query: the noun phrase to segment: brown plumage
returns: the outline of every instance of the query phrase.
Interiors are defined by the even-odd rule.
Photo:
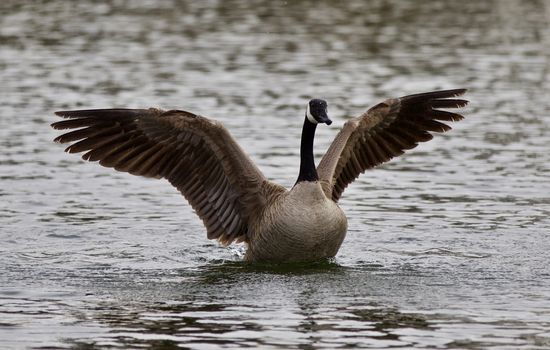
[[[372,107],[359,117],[347,121],[321,160],[317,169],[320,179],[323,183],[326,195],[337,202],[347,186],[366,170],[374,167],[402,154],[407,150],[414,148],[421,142],[425,142],[434,138],[430,132],[446,132],[452,128],[442,122],[458,121],[463,119],[463,115],[440,110],[436,108],[458,108],[467,105],[467,100],[451,98],[464,94],[467,89],[456,89],[416,94],[399,98],[389,99]]]
[[[184,195],[204,223],[208,239],[217,239],[223,244],[243,241],[248,244],[247,261],[306,261],[335,256],[345,235],[347,224],[344,214],[336,204],[345,188],[362,172],[400,155],[406,150],[432,138],[431,132],[444,132],[451,128],[442,122],[462,120],[462,115],[436,109],[463,107],[468,101],[452,98],[466,92],[462,89],[424,93],[387,100],[373,107],[359,117],[346,122],[315,171],[307,172],[307,155],[302,155],[304,174],[290,191],[267,180],[240,147],[221,123],[188,112],[177,110],[164,111],[159,109],[105,109],[55,112],[57,115],[68,119],[51,124],[54,129],[75,129],[56,138],[56,142],[71,143],[65,150],[70,153],[84,152],[83,160],[98,161],[101,165],[136,175],[166,179]],[[309,153],[305,138],[310,137],[311,147],[316,123],[331,121],[311,114],[309,107],[303,128],[311,130],[302,139],[303,152]]]
[[[164,112],[158,109],[105,109],[99,110],[64,111],[55,113],[59,116],[70,119],[52,124],[53,129],[79,129],[59,136],[54,141],[62,143],[75,142],[65,149],[70,153],[86,152],[81,158],[91,161],[98,161],[101,165],[132,174],[148,177],[165,178],[182,193],[205,223],[208,239],[217,239],[224,244],[246,240],[250,216],[271,196],[285,189],[268,182],[257,168],[220,123],[183,111],[173,110]]]

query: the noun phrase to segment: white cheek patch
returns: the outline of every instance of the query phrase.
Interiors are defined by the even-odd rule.
[[[306,116],[309,121],[314,124],[318,124],[318,121],[311,115],[310,111],[310,107],[309,102],[307,105]]]

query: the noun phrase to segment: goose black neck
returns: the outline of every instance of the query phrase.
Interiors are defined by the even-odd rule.
[[[318,176],[314,161],[313,148],[314,138],[315,132],[317,125],[309,121],[306,116],[304,123],[302,131],[301,141],[300,156],[300,170],[298,178],[297,183],[304,181],[318,181]]]

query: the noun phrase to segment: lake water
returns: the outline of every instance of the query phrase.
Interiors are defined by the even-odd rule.
[[[550,349],[550,5],[543,1],[287,1],[114,1],[7,1],[0,3],[0,349],[142,349],[177,349],[258,348],[265,349],[410,348],[427,349]],[[55,110],[115,107],[156,107],[185,109],[222,121],[270,180],[291,187],[297,177],[300,129],[307,100],[314,97],[327,99],[333,125],[317,128],[316,153],[318,160],[344,122],[385,98],[438,89],[469,87],[465,121],[453,124],[453,130],[366,174],[347,189],[340,203],[349,218],[349,233],[335,261],[304,266],[266,266],[241,264],[243,246],[223,247],[207,239],[203,225],[176,190],[163,181],[138,178],[82,161],[51,141],[58,134],[49,127]]]

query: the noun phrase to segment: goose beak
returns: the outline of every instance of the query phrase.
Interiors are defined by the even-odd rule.
[[[329,118],[326,112],[322,112],[319,116],[318,119],[320,123],[324,123],[331,126],[332,122]]]

